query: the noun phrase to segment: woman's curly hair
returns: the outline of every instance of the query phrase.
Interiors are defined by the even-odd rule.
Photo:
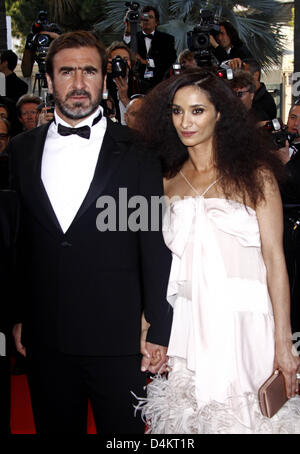
[[[240,195],[245,203],[248,197],[255,207],[259,201],[264,199],[264,180],[268,174],[281,179],[283,174],[282,165],[272,149],[271,141],[264,131],[251,120],[249,113],[238,98],[234,95],[227,81],[219,77],[210,70],[199,68],[187,70],[180,74],[162,82],[153,89],[145,98],[136,121],[136,127],[140,134],[140,138],[154,151],[159,154],[162,164],[163,173],[166,178],[172,178],[178,173],[189,156],[187,149],[181,142],[173,125],[171,107],[176,91],[185,86],[196,86],[203,90],[216,109],[220,113],[220,117],[216,124],[214,134],[214,160],[219,177],[222,177],[220,183],[225,196],[229,198],[233,194]]]

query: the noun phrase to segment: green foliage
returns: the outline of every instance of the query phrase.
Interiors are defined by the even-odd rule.
[[[201,8],[214,10],[221,19],[229,20],[237,30],[240,36],[256,59],[267,67],[280,61],[284,40],[281,30],[283,22],[281,18],[282,4],[276,0],[241,0],[237,1],[227,0],[209,0],[205,1],[199,0],[163,0],[159,1],[139,0],[141,6],[151,4],[159,10],[161,18],[159,29],[174,35],[178,52],[187,47],[186,33],[199,23]],[[103,33],[107,31],[118,33],[122,35],[124,29],[123,20],[126,11],[125,2],[105,0],[105,7],[106,19],[95,25],[96,29]]]
[[[96,0],[55,0],[6,0],[7,12],[12,18],[12,31],[14,36],[24,39],[31,31],[32,25],[36,19],[40,10],[46,10],[49,15],[49,21],[57,23],[61,27],[64,32],[67,31],[81,29],[89,30],[93,28],[94,23],[104,18],[103,11],[103,2]]]

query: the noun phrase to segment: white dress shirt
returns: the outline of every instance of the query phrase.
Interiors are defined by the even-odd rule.
[[[103,110],[100,106],[93,114],[75,126],[79,127],[87,125],[91,127],[91,134],[89,140],[74,134],[67,136],[60,135],[57,131],[57,125],[60,124],[70,127],[70,125],[61,119],[55,110],[55,121],[49,127],[46,139],[42,158],[41,175],[42,181],[56,216],[64,233],[67,231],[80,207],[88,191],[93,178],[99,154],[107,124],[106,118],[103,115]],[[101,109],[102,117],[100,121],[92,127],[92,122],[99,114]]]

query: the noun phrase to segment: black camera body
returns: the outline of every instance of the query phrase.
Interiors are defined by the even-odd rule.
[[[49,47],[53,39],[48,35],[40,32],[54,32],[59,34],[63,33],[62,32],[61,28],[56,24],[48,22],[48,15],[46,11],[40,11],[37,18],[35,22],[32,26],[32,33],[28,35],[26,42],[26,48],[31,50],[35,52],[35,59],[38,64],[40,74],[41,73],[46,74],[45,61]]]
[[[112,70],[112,76],[113,78],[120,77],[126,77],[127,72],[127,68],[128,66],[126,61],[119,55],[118,55],[112,59],[112,64],[111,62]]]
[[[205,9],[200,9],[200,23],[195,26],[193,30],[187,33],[188,49],[194,52],[195,56],[198,66],[207,65],[211,63],[210,36],[211,34],[215,36],[220,32],[220,27],[217,20],[215,14],[211,10]]]
[[[288,133],[287,126],[283,125],[281,119],[274,119],[269,121],[264,125],[265,130],[266,130],[272,134],[272,138],[273,142],[277,149],[284,148],[286,145],[286,141],[288,141],[290,147],[292,145],[295,139],[299,137],[298,133],[293,134],[289,132]]]
[[[132,23],[138,23],[140,20],[140,14],[138,10],[139,10],[140,4],[136,2],[126,2],[125,5],[128,9],[127,16],[126,16],[129,22]]]

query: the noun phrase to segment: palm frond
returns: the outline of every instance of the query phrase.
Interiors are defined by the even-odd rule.
[[[74,0],[49,0],[49,4],[51,15],[51,16],[55,22],[59,23],[63,21],[64,15],[68,12],[73,9],[74,4]]]
[[[159,29],[172,34],[175,38],[177,53],[187,47],[186,33],[200,22],[200,9],[210,9],[224,20],[228,20],[236,29],[243,42],[247,45],[250,51],[259,62],[268,66],[274,63],[278,63],[281,57],[284,43],[284,38],[280,31],[280,27],[283,23],[281,13],[285,7],[285,19],[288,15],[285,6],[276,0],[171,0],[152,0],[151,4],[160,11],[161,19]],[[114,32],[121,32],[124,28],[123,20],[126,10],[125,3],[116,0],[106,1],[105,11],[106,9],[107,19],[95,25],[96,30],[103,32],[107,30]],[[139,0],[141,7],[149,4],[149,0]]]

